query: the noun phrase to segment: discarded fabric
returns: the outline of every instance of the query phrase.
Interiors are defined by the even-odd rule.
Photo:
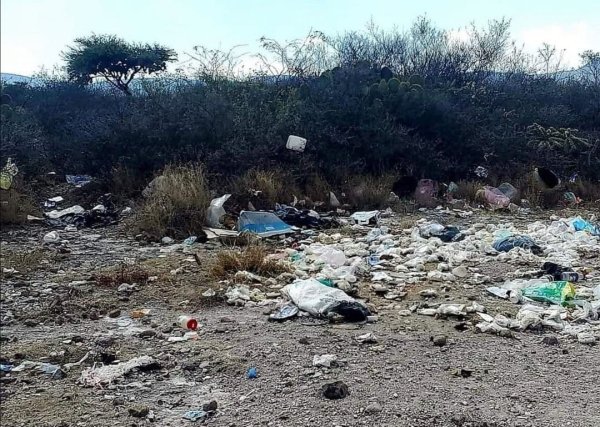
[[[518,235],[501,238],[493,243],[493,248],[500,252],[507,252],[515,248],[521,248],[529,250],[536,255],[541,255],[543,252],[542,248],[535,243],[529,236]]]
[[[81,374],[80,381],[85,386],[98,386],[112,383],[115,380],[127,374],[134,369],[154,364],[155,362],[154,358],[147,356],[141,356],[119,364],[103,366],[98,368],[92,367],[85,369]]]
[[[72,185],[74,185],[78,187],[82,187],[88,184],[92,181],[92,177],[87,175],[66,175],[66,182]]]

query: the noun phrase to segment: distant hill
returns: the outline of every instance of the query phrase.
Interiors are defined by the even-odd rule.
[[[0,73],[0,81],[8,84],[23,83],[34,84],[38,82],[37,78],[10,73]]]

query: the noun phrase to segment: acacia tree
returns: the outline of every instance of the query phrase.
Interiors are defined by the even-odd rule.
[[[67,65],[67,72],[70,80],[85,85],[90,83],[97,78],[102,78],[127,95],[131,95],[130,84],[135,76],[141,74],[151,74],[166,70],[167,63],[177,60],[177,56],[174,50],[158,44],[148,44],[130,43],[114,35],[94,35],[75,39],[74,44],[61,54]]]

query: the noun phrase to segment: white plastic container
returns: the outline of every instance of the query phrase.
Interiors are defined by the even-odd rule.
[[[292,135],[289,135],[286,145],[286,148],[293,151],[303,152],[305,149],[307,141],[305,138],[300,137]]]
[[[198,321],[194,318],[190,316],[182,315],[181,314],[178,319],[177,323],[181,328],[190,330],[195,331],[198,329]]]

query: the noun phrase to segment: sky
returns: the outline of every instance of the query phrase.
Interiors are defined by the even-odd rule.
[[[258,39],[263,36],[283,41],[305,37],[312,28],[330,35],[350,30],[362,30],[371,19],[383,29],[395,27],[406,30],[418,16],[425,15],[441,28],[458,31],[473,22],[481,27],[492,19],[511,18],[511,36],[528,51],[533,52],[545,42],[565,50],[563,64],[574,67],[579,64],[578,54],[586,49],[600,50],[600,0],[403,0],[125,0],[0,0],[0,71],[27,75],[62,64],[60,52],[77,37],[104,33],[115,34],[129,41],[144,42],[157,42],[175,49],[183,60],[196,44],[225,50],[236,45],[245,45],[241,51],[256,52],[259,46]]]

